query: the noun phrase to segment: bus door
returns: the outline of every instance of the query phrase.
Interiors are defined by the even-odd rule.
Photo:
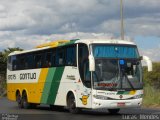
[[[77,95],[79,99],[78,106],[81,107],[87,108],[91,108],[92,104],[90,103],[92,103],[91,99],[92,101],[91,88],[91,72],[89,70],[89,63],[88,54],[89,56],[88,48],[86,44],[78,44],[78,63],[80,78],[80,80],[82,84],[79,84],[79,92],[77,94],[79,95]]]

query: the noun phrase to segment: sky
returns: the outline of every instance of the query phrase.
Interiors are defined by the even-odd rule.
[[[90,38],[120,38],[120,0],[62,0],[0,0],[0,51],[1,51],[9,47],[19,47],[25,49],[33,49],[36,45],[60,39]],[[124,6],[124,21],[125,35],[125,39],[134,41],[137,45],[139,49],[141,55],[145,55],[150,57],[152,61],[160,61],[160,6],[160,0],[123,0]]]

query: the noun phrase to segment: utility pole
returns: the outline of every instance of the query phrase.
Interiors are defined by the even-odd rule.
[[[121,39],[124,40],[124,20],[123,17],[124,19],[123,14],[123,0],[120,0],[120,9],[121,21]]]

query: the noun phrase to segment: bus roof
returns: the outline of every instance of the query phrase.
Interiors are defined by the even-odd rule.
[[[128,45],[126,44],[131,45],[135,45],[135,43],[130,41],[115,39],[80,39],[75,42],[77,43],[84,43],[89,45],[90,44],[95,44],[98,43],[96,44],[101,43],[104,44],[102,43],[107,44],[124,44]]]
[[[114,39],[74,39],[70,40],[58,40],[48,43],[43,44],[36,46],[36,48],[29,50],[19,51],[15,51],[9,54],[9,56],[14,55],[26,53],[32,52],[39,51],[51,48],[55,48],[55,47],[68,45],[78,43],[83,43],[88,45],[91,44],[97,44],[95,43],[100,44],[122,44],[131,45],[135,45],[135,43],[129,41]]]

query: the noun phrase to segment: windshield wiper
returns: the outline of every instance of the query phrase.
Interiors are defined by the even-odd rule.
[[[124,76],[133,90],[135,90],[135,89],[132,84],[128,78],[126,73],[122,73],[124,74]]]

